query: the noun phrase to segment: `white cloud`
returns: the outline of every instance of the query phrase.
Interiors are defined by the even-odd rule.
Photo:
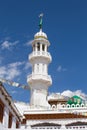
[[[62,67],[60,64],[57,69],[58,72],[62,72],[67,71],[67,69]]]
[[[1,44],[1,48],[2,50],[6,49],[10,50],[12,46],[14,46],[20,41],[10,42],[6,40]]]
[[[3,57],[0,56],[0,65],[2,63]]]
[[[9,67],[17,67],[24,64],[26,62],[22,61],[24,62],[17,62],[9,64]]]
[[[4,77],[2,76],[6,74],[6,68],[7,67],[3,66],[1,67],[0,68],[0,77]]]
[[[16,63],[12,63],[5,66],[1,66],[0,69],[0,78],[4,78],[9,79],[11,80],[20,75],[21,75],[21,70],[17,67],[19,67],[25,63],[23,62],[14,62]]]
[[[16,67],[12,67],[14,68],[9,68],[6,74],[6,79],[13,79],[21,74],[21,71]]]
[[[69,90],[66,90],[62,92],[61,95],[71,97],[75,94],[73,92]]]
[[[69,97],[70,98],[76,95],[81,97],[82,99],[87,100],[87,95],[80,90],[73,91],[69,90],[66,90],[61,93],[52,93],[48,96],[48,100],[51,99],[64,99],[62,98],[67,97],[68,98]]]
[[[23,71],[21,71],[20,67],[22,67],[22,69],[26,72],[30,67],[31,69],[31,64],[29,62],[21,61],[23,62],[17,61],[19,62],[14,62],[6,65],[4,66],[0,66],[0,78],[4,78],[7,79],[12,80],[17,77],[21,75]]]
[[[18,91],[13,90],[9,93],[14,94],[18,93]]]
[[[30,40],[24,44],[27,46],[30,46],[31,45],[33,40]]]
[[[79,96],[84,99],[86,99],[87,95],[80,90],[73,91],[67,90],[66,90],[62,92],[61,95],[71,97],[75,95]]]
[[[27,62],[26,61],[24,69],[26,70],[30,68],[31,68],[32,64],[31,66],[31,63]]]

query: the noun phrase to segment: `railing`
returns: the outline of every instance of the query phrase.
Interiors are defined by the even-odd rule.
[[[32,74],[28,76],[29,80],[34,79],[44,79],[48,81],[51,81],[51,76],[49,75],[35,74]]]
[[[77,109],[75,108],[80,109],[86,109],[87,111],[87,104],[75,104],[77,105],[73,104],[72,105],[66,104],[58,104],[56,105],[54,104],[49,108],[54,110],[61,109]]]
[[[85,130],[86,129],[87,130],[87,126],[67,126],[66,129],[71,130],[75,130],[73,129],[78,130]]]
[[[37,130],[43,129],[48,130],[58,130],[56,129],[63,130],[87,130],[87,126],[68,126],[64,127],[56,126],[44,126],[46,127],[42,126],[43,127],[33,127],[26,130],[32,130],[32,129]],[[5,128],[0,125],[0,130],[25,130],[27,129],[25,128],[17,128],[19,129],[15,128]]]
[[[31,128],[35,130],[36,129],[47,129],[45,130],[50,129],[48,130],[55,129],[60,129],[60,127],[58,126],[51,126],[45,127],[47,126],[43,127],[45,126],[41,127],[33,127]]]
[[[44,56],[50,59],[51,62],[52,58],[49,52],[41,51],[35,51],[33,52],[29,55],[29,60],[33,57],[40,56]]]

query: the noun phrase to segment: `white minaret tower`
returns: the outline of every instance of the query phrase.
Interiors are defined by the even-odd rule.
[[[40,21],[39,28],[40,26],[40,31],[35,34],[34,39],[32,42],[32,45],[33,51],[29,56],[29,61],[31,62],[32,66],[32,74],[27,77],[27,81],[29,85],[31,92],[31,94],[30,105],[34,107],[44,107],[48,106],[47,97],[48,91],[48,87],[52,84],[52,80],[50,75],[48,75],[48,66],[52,59],[50,53],[48,52],[48,48],[50,44],[47,38],[47,36],[42,30],[42,20],[43,14],[40,14]]]

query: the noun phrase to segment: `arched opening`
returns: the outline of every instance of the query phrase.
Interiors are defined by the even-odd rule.
[[[37,46],[37,51],[40,51],[40,43],[38,41]]]
[[[45,45],[43,43],[42,47],[42,51],[45,51]]]

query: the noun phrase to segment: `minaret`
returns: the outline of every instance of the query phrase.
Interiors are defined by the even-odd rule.
[[[48,52],[48,48],[50,44],[50,42],[48,40],[47,36],[42,30],[42,20],[43,14],[40,14],[40,21],[39,25],[40,31],[35,34],[34,36],[34,40],[32,41],[32,45],[33,51],[29,56],[29,60],[32,65],[32,74],[27,77],[27,81],[29,85],[31,93],[31,95],[30,102],[31,106],[38,107],[36,106],[40,107],[44,107],[48,105],[47,99],[48,89],[51,84],[52,84],[52,80],[50,75],[48,75],[48,66],[52,59],[50,53]]]

